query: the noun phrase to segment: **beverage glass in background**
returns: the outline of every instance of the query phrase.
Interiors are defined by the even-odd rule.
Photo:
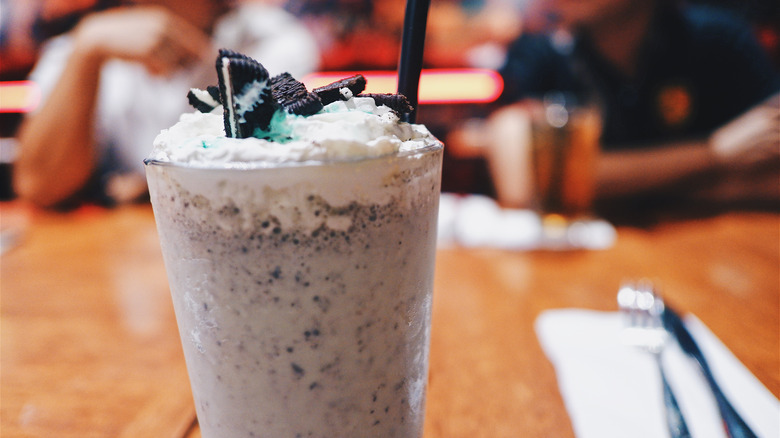
[[[437,219],[443,146],[437,141],[423,149],[376,158],[312,163],[307,162],[245,168],[202,168],[147,160],[147,178],[202,435],[206,438],[248,436],[331,437],[346,436],[421,437],[424,416]]]
[[[552,93],[545,96],[544,100],[531,107],[531,169],[533,185],[533,204],[542,217],[543,227],[548,238],[556,238],[555,233],[564,233],[568,225],[577,221],[591,219],[595,187],[595,170],[596,160],[599,153],[599,139],[601,132],[601,122],[600,113],[595,105],[585,103],[568,94],[560,93]]]

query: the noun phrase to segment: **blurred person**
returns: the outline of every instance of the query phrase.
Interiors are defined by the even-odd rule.
[[[696,199],[728,203],[754,201],[779,206],[780,196],[780,77],[762,47],[758,45],[748,25],[715,8],[688,6],[665,0],[553,0],[532,3],[525,25],[536,32],[525,31],[508,49],[507,61],[500,71],[506,84],[501,103],[506,105],[491,116],[487,124],[447,139],[448,146],[474,152],[469,144],[483,143],[499,201],[508,206],[527,206],[530,194],[529,179],[519,173],[528,172],[528,146],[520,118],[526,117],[522,100],[539,99],[551,91],[571,92],[598,102],[603,118],[602,153],[597,166],[597,196],[600,200],[637,199],[645,197]]]
[[[403,21],[404,3],[398,0],[287,0],[285,7],[291,13],[302,20],[317,37],[322,58],[321,68],[326,71],[351,70],[394,69],[397,65]]]
[[[184,97],[191,87],[203,88],[214,83],[215,57],[218,49],[224,47],[244,53],[262,62],[272,75],[288,71],[297,77],[315,70],[319,60],[315,39],[293,16],[275,6],[260,1],[244,2],[235,5],[226,0],[118,0],[116,7],[85,15],[71,31],[48,42],[30,76],[40,87],[44,96],[38,109],[27,116],[19,131],[19,151],[14,166],[14,186],[19,197],[43,206],[58,206],[68,202],[86,200],[111,203],[128,202],[145,196],[146,188],[142,161],[151,149],[154,138],[161,130],[174,124],[182,112],[192,111]]]
[[[519,7],[514,0],[445,0],[431,3],[430,8],[425,46],[425,61],[427,65],[435,67],[467,67],[497,69],[504,60],[506,46],[520,34],[521,23]]]
[[[396,70],[399,59],[405,12],[405,2],[401,0],[287,0],[285,8],[303,20],[317,35],[323,57],[323,70],[359,70],[363,69]],[[431,3],[428,15],[424,59],[425,66],[435,68],[472,67],[495,68],[499,66],[495,59],[503,59],[504,47],[519,34],[520,21],[516,3],[523,0],[440,0]]]

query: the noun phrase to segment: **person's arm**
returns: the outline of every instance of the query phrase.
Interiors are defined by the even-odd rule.
[[[706,141],[692,141],[664,145],[640,150],[601,153],[596,164],[596,193],[598,198],[612,198],[659,190],[679,185],[696,177],[707,175],[719,165],[711,148]],[[531,124],[527,108],[520,104],[505,107],[495,112],[481,130],[482,136],[472,136],[485,142],[468,150],[473,154],[478,150],[485,155],[490,169],[499,203],[508,207],[527,207],[533,195],[530,154]]]
[[[691,141],[671,144],[639,150],[602,153],[597,163],[596,176],[596,192],[598,198],[611,198],[661,190],[676,186],[713,172],[718,165],[714,154],[706,141]]]
[[[18,196],[44,206],[54,205],[64,200],[81,188],[92,174],[97,159],[93,141],[95,104],[102,62],[94,53],[76,46],[56,86],[42,108],[33,116],[26,119],[20,130],[19,138],[20,148],[14,167],[14,187]]]
[[[708,199],[717,199],[720,192],[726,200],[748,199],[757,195],[767,198],[756,190],[772,178],[767,178],[767,170],[780,168],[780,95],[776,95],[717,130],[710,136],[697,141],[684,141],[646,146],[641,149],[616,152],[603,152],[597,161],[596,176],[596,197],[605,199],[659,192],[690,192],[691,196],[706,195]],[[530,175],[530,117],[522,103],[497,109],[485,123],[473,127],[468,135],[456,135],[446,139],[456,146],[453,151],[469,157],[484,155],[488,162],[499,202],[507,207],[528,207],[532,194]],[[709,186],[713,181],[718,184]]]
[[[14,170],[14,188],[19,197],[43,206],[52,206],[65,201],[83,187],[95,170],[98,156],[94,138],[97,98],[101,68],[108,59],[121,59],[140,63],[153,74],[167,74],[188,63],[200,59],[210,44],[207,36],[199,29],[159,7],[138,7],[117,9],[95,14],[84,19],[73,32],[73,51],[56,85],[38,112],[27,118],[19,130],[20,147]]]
[[[780,163],[780,95],[775,95],[720,128],[707,138],[697,141],[689,141],[663,144],[632,151],[602,153],[597,169],[597,193],[600,198],[610,198],[673,188],[682,190],[707,191],[712,195],[711,188],[688,185],[698,178],[713,175],[724,181],[734,180],[749,181],[753,175],[765,179],[765,173],[754,173],[757,169],[765,170],[767,166]],[[738,196],[734,188],[722,187],[731,199]],[[750,197],[752,193],[742,193],[746,197]]]

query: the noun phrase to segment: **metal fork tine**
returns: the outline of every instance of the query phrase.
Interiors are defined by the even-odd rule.
[[[659,370],[663,388],[665,412],[669,432],[671,437],[675,438],[690,437],[688,429],[676,399],[667,380],[661,358],[668,334],[663,326],[661,317],[664,309],[663,301],[652,282],[645,280],[635,282],[624,283],[620,288],[617,295],[618,305],[624,317],[625,326],[622,335],[625,343],[639,347],[653,354]]]

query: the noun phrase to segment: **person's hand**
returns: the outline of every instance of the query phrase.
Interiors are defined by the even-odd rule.
[[[750,168],[758,164],[780,160],[780,95],[774,95],[769,100],[747,112],[714,132],[710,139],[710,145],[715,156],[724,167],[738,169]]]
[[[75,31],[76,48],[83,50],[101,60],[118,59],[141,63],[151,74],[166,75],[193,62],[202,61],[210,49],[210,38],[200,29],[162,7],[156,6],[139,6],[112,9],[90,15],[79,24]]]

